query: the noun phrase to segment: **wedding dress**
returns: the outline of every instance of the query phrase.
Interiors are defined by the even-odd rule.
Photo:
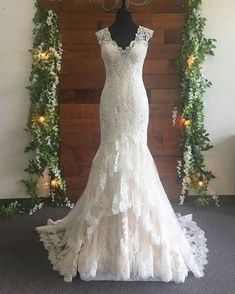
[[[82,280],[119,280],[134,281],[143,280],[147,281],[184,282],[189,270],[198,278],[204,276],[204,266],[207,262],[207,249],[205,233],[192,218],[192,214],[182,216],[174,212],[161,183],[156,165],[147,145],[147,130],[149,115],[149,105],[142,77],[142,68],[146,56],[149,40],[155,31],[143,26],[139,26],[134,40],[124,49],[118,46],[112,38],[108,27],[101,29],[95,33],[99,42],[106,72],[106,78],[101,97],[100,108],[101,143],[92,161],[88,181],[85,189],[78,201],[68,214],[64,218],[54,221],[49,218],[46,225],[35,227],[44,246],[48,251],[48,257],[54,269],[64,276],[64,281],[71,282],[78,272]]]

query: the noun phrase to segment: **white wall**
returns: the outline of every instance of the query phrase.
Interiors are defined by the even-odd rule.
[[[31,66],[31,57],[28,49],[32,47],[32,19],[34,15],[34,1],[26,0],[17,1],[11,0],[0,0],[0,55],[1,61],[0,76],[0,96],[1,100],[0,115],[0,198],[18,198],[25,196],[24,187],[19,181],[27,175],[23,170],[27,165],[29,155],[23,152],[24,148],[28,143],[29,139],[23,129],[26,124],[29,106],[29,100],[28,91],[24,88],[28,83],[28,79]],[[202,13],[207,19],[206,36],[218,39],[215,56],[208,56],[204,69],[204,74],[214,85],[208,89],[205,96],[206,106],[206,127],[210,135],[211,140],[215,147],[205,154],[208,168],[212,170],[218,179],[212,181],[212,187],[221,195],[235,194],[235,88],[234,84],[235,74],[235,36],[234,32],[235,22],[235,0],[204,0]]]
[[[211,186],[218,194],[225,195],[235,195],[235,60],[234,56],[235,48],[235,0],[203,0],[202,13],[207,19],[207,24],[205,33],[208,38],[213,38],[217,39],[215,52],[215,56],[208,56],[204,68],[204,74],[213,84],[211,88],[208,88],[205,94],[206,110],[206,128],[210,134],[210,138],[214,148],[205,153],[207,167],[212,170],[217,178],[211,181]]]
[[[24,147],[28,144],[29,140],[25,131],[23,130],[26,126],[26,122],[28,114],[29,104],[28,90],[24,88],[28,83],[29,74],[31,66],[31,57],[28,49],[32,48],[32,19],[35,12],[34,1],[24,0],[19,1],[9,0],[0,0],[0,57],[1,61],[0,70],[0,98],[1,102],[0,109],[0,198],[17,198],[24,197],[25,193],[23,185],[19,180],[28,175],[23,170],[27,165],[29,155],[24,153]]]

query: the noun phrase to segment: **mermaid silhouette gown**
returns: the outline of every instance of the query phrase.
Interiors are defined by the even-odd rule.
[[[168,199],[160,180],[157,168],[147,145],[147,130],[149,115],[149,106],[145,88],[142,77],[142,70],[147,51],[149,40],[155,31],[143,26],[139,26],[134,40],[124,49],[118,46],[112,38],[108,27],[101,29],[95,33],[99,42],[106,72],[106,80],[101,94],[100,109],[101,143],[92,161],[88,181],[83,193],[69,213],[63,218],[55,221],[48,219],[47,224],[35,228],[48,252],[48,258],[56,271],[64,277],[64,281],[71,282],[78,272],[82,280],[95,280],[158,281],[183,283],[190,270],[198,278],[204,276],[204,266],[207,262],[207,251],[205,233],[192,218],[192,214],[183,215],[175,213]]]

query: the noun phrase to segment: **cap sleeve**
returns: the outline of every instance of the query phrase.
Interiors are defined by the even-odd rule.
[[[99,43],[102,41],[102,35],[101,31],[103,30],[98,30],[100,31],[96,31],[95,34],[97,39]]]
[[[95,32],[95,34],[100,45],[105,41],[108,40],[108,35],[107,30],[108,29],[105,28],[101,29]]]
[[[140,26],[140,28],[138,36],[138,40],[144,40],[147,44],[150,39],[151,38],[152,38],[154,32],[155,31],[151,29],[143,26]]]
[[[152,37],[154,33],[154,30],[147,28],[146,33],[146,41],[149,41]]]

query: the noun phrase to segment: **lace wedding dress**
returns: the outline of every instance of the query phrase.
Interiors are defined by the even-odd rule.
[[[124,49],[118,46],[112,38],[108,26],[95,33],[101,48],[101,55],[104,62],[106,73],[106,78],[100,101],[101,143],[93,159],[86,188],[72,210],[63,218],[55,221],[48,219],[47,224],[35,228],[44,246],[48,251],[48,257],[54,269],[64,276],[64,281],[71,282],[78,272],[82,280],[118,280],[135,281],[140,280],[174,282],[179,283],[184,281],[190,270],[198,278],[204,275],[204,266],[207,262],[207,250],[205,234],[192,219],[192,214],[182,216],[175,213],[167,197],[159,177],[158,171],[147,145],[147,130],[149,115],[149,105],[142,77],[142,68],[146,55],[149,41],[154,31],[144,26],[139,26],[134,40]]]

